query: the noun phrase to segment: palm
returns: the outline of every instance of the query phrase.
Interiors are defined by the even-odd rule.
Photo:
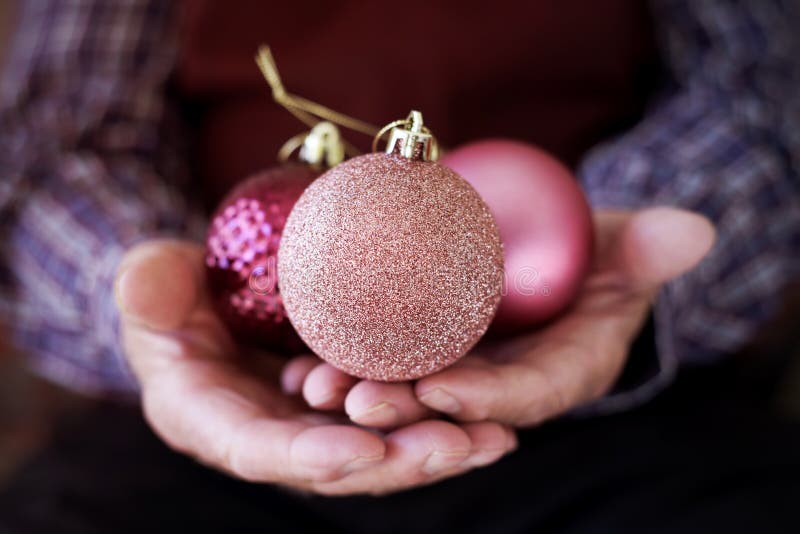
[[[625,363],[631,338],[640,330],[656,291],[654,287],[636,287],[613,256],[619,252],[613,242],[617,236],[619,219],[615,214],[604,213],[597,220],[598,247],[596,263],[577,299],[563,315],[548,325],[532,333],[507,341],[481,347],[448,371],[459,382],[472,382],[476,387],[490,389],[502,386],[503,377],[525,376],[529,399],[525,404],[508,402],[505,409],[500,401],[495,408],[484,407],[487,413],[479,411],[463,415],[470,419],[482,419],[491,411],[493,416],[503,420],[513,420],[517,425],[527,426],[561,413],[584,401],[598,397],[611,387]],[[424,380],[420,388],[424,396],[425,386]]]
[[[123,342],[130,365],[140,382],[145,415],[158,434],[173,447],[244,479],[287,484],[298,488],[327,493],[385,492],[425,483],[494,460],[514,445],[514,439],[509,430],[495,424],[456,425],[439,421],[423,421],[381,437],[333,417],[309,410],[299,399],[282,393],[278,375],[283,360],[271,354],[246,354],[236,347],[219,318],[210,307],[203,283],[202,248],[185,242],[157,241],[143,244],[131,251],[123,262],[117,282],[117,296],[121,309]]]
[[[651,303],[661,284],[690,269],[705,255],[713,241],[714,231],[706,219],[690,213],[663,207],[639,212],[595,212],[596,247],[595,264],[578,299],[560,318],[533,333],[500,343],[481,347],[449,368],[411,384],[387,384],[351,379],[324,363],[309,372],[302,390],[311,405],[329,409],[344,408],[354,421],[367,425],[389,427],[428,415],[427,408],[446,413],[461,421],[495,420],[519,426],[529,426],[599,397],[611,387],[627,358],[629,346],[641,327]],[[338,385],[338,396],[327,395],[325,403],[314,402],[331,384]],[[383,407],[381,415],[376,417],[376,407]]]

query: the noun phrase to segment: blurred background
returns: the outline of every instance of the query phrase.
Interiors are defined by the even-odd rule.
[[[21,362],[5,345],[5,336],[0,331],[0,487],[21,464],[43,446],[57,425],[69,420],[91,408],[93,401],[70,393],[38,378],[27,372]],[[769,391],[767,402],[771,403],[775,408],[800,420],[800,353],[798,341],[800,334],[800,290],[796,289],[791,293],[788,306],[778,321],[766,329],[757,342],[760,352],[772,356],[753,361],[744,356],[739,371],[761,379],[752,381],[754,390]],[[0,69],[8,46],[9,33],[14,26],[14,1],[0,0]],[[791,362],[787,367],[785,363],[787,359]]]
[[[0,486],[6,481],[15,468],[45,443],[57,420],[62,420],[81,411],[82,407],[88,406],[89,402],[65,391],[28,373],[22,365],[21,361],[5,345],[6,335],[0,331]],[[4,55],[7,50],[10,33],[13,26],[15,3],[10,0],[0,0],[0,69],[2,69]]]

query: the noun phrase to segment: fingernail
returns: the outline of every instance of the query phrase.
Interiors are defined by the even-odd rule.
[[[323,405],[331,401],[334,397],[335,393],[331,391],[326,392],[321,392],[320,394],[312,395],[307,395],[306,399],[309,405],[313,407],[318,407]]]
[[[130,272],[129,266],[120,267],[115,278],[113,286],[113,296],[116,307],[122,313],[126,313],[129,311],[125,309],[125,304],[122,292],[122,287],[125,283],[125,279]]]
[[[382,455],[374,455],[372,456],[359,456],[344,465],[340,468],[340,471],[345,474],[349,474],[372,466],[383,460],[384,456]]]
[[[495,462],[505,455],[509,450],[501,448],[499,449],[482,449],[474,451],[473,452],[467,462],[471,467],[481,467]]]
[[[361,424],[386,424],[396,420],[398,416],[397,408],[391,403],[387,402],[381,402],[359,413],[351,415],[351,419],[360,423]]]
[[[465,463],[473,467],[482,467],[494,463],[499,460],[504,456],[512,452],[517,449],[518,443],[516,435],[513,431],[507,431],[506,434],[507,437],[505,447],[501,448],[490,448],[473,450],[469,458]]]
[[[419,400],[426,405],[431,408],[444,413],[453,414],[459,412],[462,407],[458,400],[450,394],[439,388],[434,388],[434,389],[426,393],[419,397]]]
[[[316,392],[306,396],[306,399],[309,405],[313,407],[324,407],[335,401],[338,397],[343,395],[345,390],[342,388],[336,388],[328,390]]]
[[[447,469],[452,468],[460,464],[467,458],[469,451],[465,450],[451,450],[447,451],[433,451],[428,457],[422,469],[425,473],[431,475]]]
[[[301,392],[302,386],[298,381],[291,381],[281,376],[280,383],[282,392],[286,395],[290,395],[291,396],[299,394]]]
[[[509,453],[515,451],[518,447],[518,438],[514,430],[509,430],[507,434],[507,447],[506,452]]]

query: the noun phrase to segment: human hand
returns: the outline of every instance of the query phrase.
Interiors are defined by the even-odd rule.
[[[520,427],[534,425],[602,396],[611,388],[626,361],[631,344],[640,330],[660,286],[694,267],[711,248],[716,233],[708,220],[696,214],[671,208],[652,208],[635,212],[599,211],[594,214],[596,239],[595,264],[577,300],[564,315],[537,331],[505,342],[479,348],[447,369],[412,383],[388,384],[354,379],[324,363],[312,365],[308,359],[291,361],[284,369],[284,378],[297,389],[301,387],[307,403],[317,408],[333,410],[343,408],[355,423],[382,428],[406,424],[430,415],[432,409],[462,421],[493,420]]]
[[[242,354],[211,307],[204,289],[203,248],[188,242],[157,240],[140,244],[127,253],[118,270],[115,291],[120,313],[122,340],[127,359],[140,384],[144,415],[157,434],[170,446],[209,465],[246,480],[273,483],[325,494],[385,493],[427,483],[493,462],[516,446],[514,431],[500,424],[488,422],[457,424],[437,420],[420,421],[381,436],[346,421],[310,410],[300,400],[281,391],[278,378],[283,359],[269,354]]]

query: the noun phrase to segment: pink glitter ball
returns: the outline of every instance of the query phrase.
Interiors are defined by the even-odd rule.
[[[287,312],[299,335],[316,354],[341,370],[358,377],[384,381],[397,381],[419,378],[450,365],[467,352],[484,334],[500,302],[503,273],[503,251],[496,224],[486,204],[469,184],[452,170],[435,163],[408,159],[398,155],[369,154],[346,161],[325,173],[308,187],[291,212],[284,231],[279,260],[279,280]]]
[[[278,352],[295,353],[304,350],[304,345],[287,319],[278,283],[277,272],[277,254],[287,216],[298,198],[319,173],[307,166],[295,165],[272,169],[253,176],[234,188],[220,205],[212,217],[206,240],[206,264],[209,289],[213,304],[238,341]]]

